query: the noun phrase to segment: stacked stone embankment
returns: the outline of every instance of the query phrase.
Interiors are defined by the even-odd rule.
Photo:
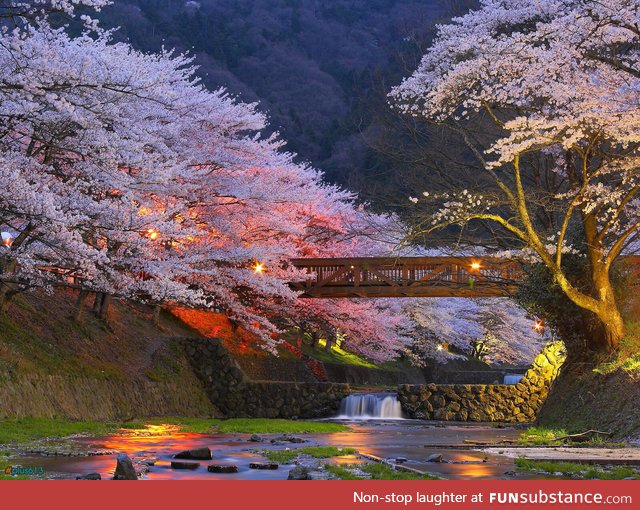
[[[534,421],[549,392],[550,387],[558,375],[565,358],[562,343],[551,343],[536,357],[520,382],[514,385],[495,384],[491,385],[480,384],[424,385],[401,385],[398,389],[398,396],[404,411],[410,418],[432,420],[488,422],[529,422]]]
[[[184,339],[182,342],[184,351],[196,375],[200,380],[209,399],[227,417],[286,418],[308,418],[327,417],[337,414],[341,399],[351,392],[349,385],[333,383],[258,381],[250,380],[224,346],[222,341],[217,339]]]

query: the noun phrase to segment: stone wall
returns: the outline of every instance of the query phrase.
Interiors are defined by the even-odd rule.
[[[156,416],[217,417],[221,415],[210,402],[196,378],[190,374],[183,374],[180,380],[165,382],[155,382],[139,378],[127,380],[90,377],[41,374],[18,374],[14,376],[4,375],[0,378],[0,419],[8,418],[41,417],[74,420],[117,421]]]
[[[383,386],[395,387],[399,384],[422,384],[427,383],[421,369],[413,367],[407,367],[402,370],[394,370],[374,369],[362,366],[323,362],[322,364],[327,374],[329,381],[343,382],[354,385],[360,385]]]
[[[200,380],[211,403],[227,417],[286,418],[315,418],[336,415],[342,398],[351,392],[347,384],[305,382],[251,381],[240,367],[236,360],[232,358],[224,346],[222,341],[217,339],[182,339],[181,344],[195,374]]]
[[[306,382],[315,382],[316,380],[312,373],[302,360],[280,357],[276,357],[270,354],[266,353],[262,356],[256,355],[244,355],[234,356],[240,367],[247,377],[255,381],[267,381]]]
[[[454,384],[450,385],[401,385],[398,389],[398,395],[403,409],[410,418],[437,420],[488,422],[529,422],[534,421],[565,358],[562,343],[552,343],[545,347],[541,353],[537,356],[521,381],[515,385]]]

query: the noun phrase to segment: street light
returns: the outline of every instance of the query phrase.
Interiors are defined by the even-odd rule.
[[[536,332],[541,333],[544,329],[544,324],[541,322],[543,321],[535,321],[534,326],[533,326]]]
[[[481,266],[480,262],[476,261],[475,261],[471,263],[471,269],[474,271],[480,270]]]
[[[264,272],[265,268],[264,264],[257,261],[253,267],[254,272],[257,274]]]
[[[12,246],[14,239],[12,234],[8,232],[3,231],[0,235],[1,235],[2,243],[5,247],[9,248]]]

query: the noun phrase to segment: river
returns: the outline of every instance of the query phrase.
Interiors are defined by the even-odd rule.
[[[154,463],[143,479],[286,479],[289,471],[293,466],[282,465],[276,470],[256,470],[248,468],[251,462],[266,462],[258,450],[293,448],[304,446],[329,445],[340,447],[352,447],[362,453],[384,458],[405,458],[403,465],[451,479],[513,478],[514,461],[501,455],[487,455],[463,445],[463,440],[488,441],[517,438],[520,431],[513,427],[500,428],[492,426],[442,423],[407,420],[362,420],[354,422],[346,421],[350,431],[326,434],[297,434],[306,441],[302,444],[279,443],[274,445],[269,441],[281,434],[264,434],[262,443],[249,442],[250,434],[200,434],[179,432],[174,426],[152,425],[141,431],[124,430],[120,433],[101,437],[78,437],[64,440],[77,451],[85,454],[71,456],[31,454],[10,458],[11,464],[44,469],[46,478],[71,478],[91,472],[99,472],[103,479],[112,478],[115,464],[116,453],[126,453],[137,462],[151,459]],[[180,451],[208,446],[213,452],[213,461],[202,461],[198,470],[173,470],[170,465],[173,456]],[[232,464],[238,466],[238,474],[215,474],[207,471],[208,464]],[[349,463],[361,462],[353,456],[331,459],[330,462]],[[446,462],[428,462],[427,458],[434,454],[441,454]]]

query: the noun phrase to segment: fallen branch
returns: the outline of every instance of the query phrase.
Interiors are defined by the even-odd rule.
[[[586,441],[590,439],[592,435],[603,435],[607,436],[611,435],[611,432],[605,432],[591,429],[584,432],[573,434],[569,434],[562,436],[554,438],[555,441],[560,441],[568,439],[577,442]]]

